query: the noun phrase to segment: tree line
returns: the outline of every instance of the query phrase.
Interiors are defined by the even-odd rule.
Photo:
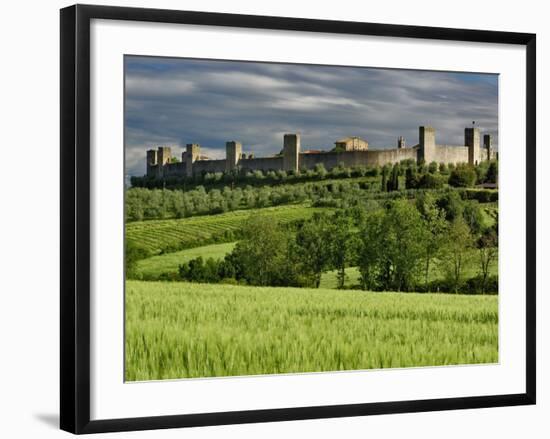
[[[373,200],[384,200],[402,198],[415,198],[419,192],[429,190],[446,191],[441,186],[433,187],[424,187],[417,185],[403,188],[399,182],[396,190],[386,191],[379,190],[379,183],[375,181],[351,181],[339,180],[314,182],[297,185],[287,185],[255,187],[251,186],[233,188],[226,186],[222,189],[212,189],[208,191],[202,186],[186,191],[179,190],[132,188],[126,191],[125,202],[125,213],[126,221],[137,221],[154,219],[183,218],[192,216],[217,214],[235,210],[268,207],[294,203],[311,202],[313,206],[320,207],[346,208],[367,203],[372,204]],[[498,191],[456,188],[462,198],[474,198],[481,202],[498,201]],[[432,176],[432,174],[423,174],[422,179],[426,180],[425,176]]]
[[[249,219],[242,231],[243,237],[223,260],[197,258],[179,266],[179,279],[195,282],[220,282],[267,286],[319,287],[322,273],[336,269],[338,287],[343,289],[346,279],[346,268],[357,266],[360,273],[360,289],[377,291],[434,291],[482,293],[498,291],[498,277],[490,275],[490,268],[498,256],[498,223],[488,226],[477,202],[464,201],[456,192],[448,192],[439,198],[427,191],[415,200],[387,200],[381,208],[366,209],[358,207],[327,213],[320,213],[296,225],[280,225],[268,216],[259,215]],[[465,279],[465,270],[472,257],[477,259],[478,275],[469,279]],[[431,272],[436,269],[443,274],[443,278],[431,282]]]
[[[463,164],[458,165],[432,162],[428,164],[408,159],[392,165],[367,165],[347,166],[340,164],[328,171],[322,163],[316,165],[313,169],[301,169],[297,172],[280,170],[249,170],[239,169],[222,172],[205,172],[189,177],[181,177],[173,176],[160,179],[146,176],[142,177],[132,176],[130,180],[132,187],[139,187],[153,189],[181,189],[188,190],[200,186],[211,188],[228,186],[232,187],[249,185],[255,186],[304,183],[310,181],[317,181],[327,179],[344,179],[366,177],[381,177],[381,190],[397,190],[395,178],[404,176],[407,171],[411,174],[408,179],[409,183],[421,187],[429,187],[433,185],[448,184],[459,187],[470,187],[475,184],[488,183],[496,183],[498,179],[498,161],[484,161],[474,166]],[[395,179],[391,182],[388,189],[388,182],[391,177]]]

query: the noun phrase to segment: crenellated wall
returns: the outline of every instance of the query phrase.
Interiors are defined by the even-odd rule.
[[[382,166],[408,160],[453,164],[462,163],[476,164],[480,161],[495,157],[495,153],[492,149],[492,136],[484,135],[483,148],[480,144],[480,132],[478,128],[470,127],[465,129],[465,146],[436,145],[435,128],[422,125],[419,129],[419,145],[407,148],[401,136],[398,141],[398,148],[359,150],[336,152],[314,152],[304,153],[300,151],[301,141],[299,134],[284,134],[283,151],[282,156],[254,158],[246,158],[242,153],[242,143],[235,141],[226,142],[226,159],[211,160],[200,157],[200,144],[187,144],[181,163],[171,163],[171,151],[169,147],[160,147],[156,150],[148,150],[146,156],[147,176],[159,178],[175,176],[182,177],[234,170],[252,171],[257,170],[265,171],[276,170],[296,171],[300,169],[311,169],[321,163],[328,170],[340,165],[348,167],[359,166]]]

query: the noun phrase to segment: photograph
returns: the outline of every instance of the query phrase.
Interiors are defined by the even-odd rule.
[[[452,367],[499,363],[499,175],[498,156],[499,122],[499,74],[492,72],[466,72],[148,56],[125,54],[124,59],[124,249],[124,378],[126,382],[431,367]]]

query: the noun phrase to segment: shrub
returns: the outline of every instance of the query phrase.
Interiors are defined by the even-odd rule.
[[[448,182],[450,186],[457,187],[471,187],[475,184],[477,176],[476,172],[473,167],[467,165],[458,167],[451,171]]]
[[[472,200],[476,200],[481,203],[497,202],[499,195],[498,191],[494,190],[480,189],[467,189],[460,191],[460,194],[463,199]]]
[[[484,180],[488,183],[497,183],[498,181],[498,163],[494,161],[492,161],[489,165],[486,176],[486,180]]]
[[[428,168],[428,172],[432,174],[435,174],[438,170],[438,164],[434,161],[433,161],[429,164]]]
[[[421,189],[438,189],[442,188],[444,183],[443,179],[439,176],[432,173],[426,173],[421,176],[417,183],[416,188]]]

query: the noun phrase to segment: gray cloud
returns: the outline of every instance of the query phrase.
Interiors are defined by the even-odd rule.
[[[331,148],[335,139],[354,134],[367,139],[372,147],[380,148],[395,147],[397,136],[404,135],[409,146],[418,142],[418,125],[435,126],[437,143],[463,144],[463,129],[474,121],[485,132],[491,133],[498,143],[498,79],[497,75],[384,69],[280,64],[143,57],[127,57],[125,79],[126,90],[125,115],[127,175],[144,175],[145,150],[160,145],[170,145],[179,156],[186,143],[200,143],[205,154],[213,158],[224,158],[225,140],[242,141],[244,150],[259,155],[273,155],[282,148],[282,135],[287,132],[301,132],[303,148]]]

